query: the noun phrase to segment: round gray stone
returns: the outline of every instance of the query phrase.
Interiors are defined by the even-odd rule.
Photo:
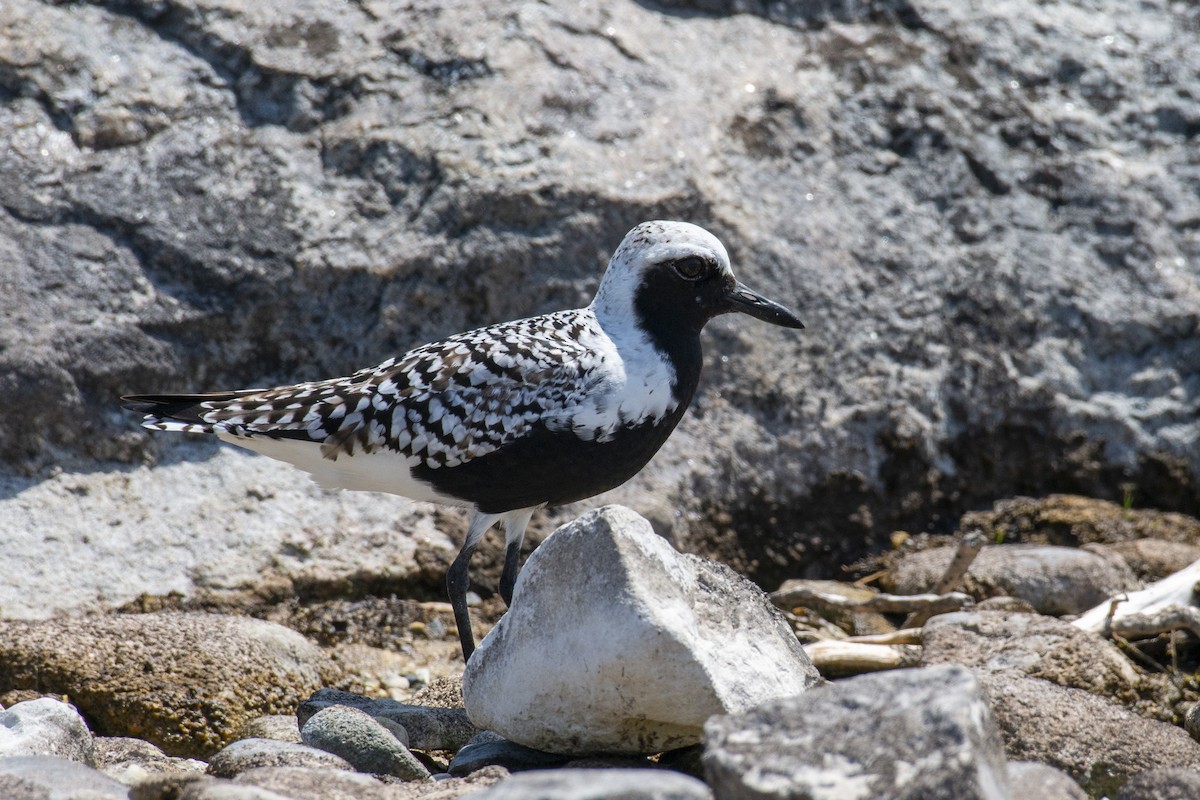
[[[392,731],[363,711],[345,706],[332,706],[320,711],[308,719],[301,730],[301,739],[305,743],[341,757],[359,771],[394,776],[406,781],[426,780],[431,777],[429,772],[412,754],[404,744]]]

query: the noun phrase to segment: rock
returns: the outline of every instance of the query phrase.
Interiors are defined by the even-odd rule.
[[[142,787],[134,787],[131,800],[238,800],[254,800],[282,798],[289,800],[450,800],[476,793],[507,777],[507,772],[497,767],[486,768],[467,778],[451,778],[434,782],[384,783],[366,774],[313,767],[277,767],[253,767],[232,780],[204,776],[204,780],[188,784],[177,793],[137,794]]]
[[[323,491],[291,466],[229,448],[182,443],[175,457],[165,452],[159,468],[84,475],[68,472],[39,481],[0,477],[0,483],[18,499],[0,500],[0,534],[11,569],[0,570],[0,613],[5,618],[42,619],[64,611],[107,609],[126,605],[145,593],[163,596],[173,592],[242,606],[297,591],[319,595],[345,593],[360,580],[385,592],[402,589],[429,572],[428,563],[452,559],[454,546],[437,525],[438,513],[395,496]],[[45,562],[43,537],[35,532],[51,523],[59,539],[54,562]],[[104,547],[98,550],[92,538],[98,526],[104,531]],[[51,520],[43,516],[50,508],[58,509]]]
[[[559,767],[567,763],[570,757],[537,750],[509,741],[490,731],[482,731],[456,753],[447,770],[451,776],[462,777],[490,766],[501,766],[511,772]]]
[[[296,714],[301,727],[314,715],[323,709],[338,705],[359,709],[377,719],[387,719],[399,724],[408,734],[410,747],[420,750],[441,750],[456,751],[468,742],[479,730],[470,722],[464,709],[405,704],[388,698],[374,699],[343,691],[331,689],[320,689],[298,706]]]
[[[847,607],[807,600],[794,605],[814,608],[822,618],[828,620],[850,635],[869,635],[895,631],[896,627],[882,614],[877,612],[847,609]],[[824,580],[790,579],[782,583],[778,590],[772,594],[772,600],[781,607],[786,607],[782,600],[790,594],[813,597],[827,595],[856,602],[862,602],[879,593],[878,588],[840,581]]]
[[[251,769],[239,775],[236,780],[237,784],[252,786],[275,793],[293,800],[393,800],[396,795],[389,786],[366,774],[310,767],[290,766],[276,766]]]
[[[1126,563],[1139,580],[1143,582],[1153,582],[1185,568],[1190,564],[1200,559],[1200,544],[1167,541],[1152,538],[1112,544],[1089,544],[1086,548],[1098,553],[1117,557]]]
[[[406,781],[429,780],[431,774],[412,754],[402,741],[389,729],[359,709],[335,705],[318,712],[308,719],[301,730],[301,738],[304,743],[339,756],[351,764],[353,768],[362,772],[391,775]]]
[[[1200,770],[1179,768],[1157,768],[1138,773],[1129,779],[1116,794],[1114,800],[1193,800],[1200,796]]]
[[[979,671],[1018,670],[1028,675],[1051,681],[1061,686],[1083,689],[1106,699],[1116,698],[1128,704],[1138,701],[1142,680],[1140,671],[1111,643],[1058,619],[1039,615],[998,611],[973,611],[939,615],[925,624],[922,635],[922,665],[959,664]]]
[[[164,773],[203,773],[208,766],[205,762],[197,760],[169,757],[151,743],[138,739],[123,737],[96,737],[95,743],[94,765],[106,775],[127,785],[137,784],[152,776]]]
[[[1187,707],[1184,717],[1184,728],[1193,738],[1200,742],[1200,702],[1196,702]]]
[[[240,784],[229,781],[213,780],[186,784],[176,800],[295,800],[284,795],[258,787]]]
[[[94,748],[93,735],[74,706],[51,698],[41,698],[17,703],[6,710],[0,711],[0,758],[15,756],[55,756],[90,765],[93,761]]]
[[[23,411],[0,420],[0,456],[7,465],[0,520],[8,569],[0,579],[0,606],[12,615],[124,603],[143,591],[245,590],[266,570],[333,589],[362,572],[362,585],[434,584],[415,553],[422,538],[450,548],[429,510],[382,497],[322,495],[293,472],[204,444],[146,437],[112,400],[127,391],[254,386],[344,374],[450,331],[587,302],[608,249],[645,216],[681,216],[716,228],[748,282],[801,306],[810,332],[797,337],[726,319],[711,326],[703,394],[659,459],[609,499],[639,508],[686,550],[719,557],[773,588],[801,562],[816,578],[881,545],[893,530],[949,526],[961,511],[1000,496],[1070,486],[1086,493],[1144,505],[1200,513],[1196,271],[1192,161],[1198,74],[1189,5],[1096,0],[1085,13],[1063,3],[1014,14],[1008,6],[938,0],[886,14],[852,3],[686,2],[621,6],[556,1],[482,13],[445,1],[406,16],[354,4],[306,4],[295,21],[264,13],[259,4],[7,2],[0,60],[6,86],[21,88],[0,109],[0,249],[6,256],[0,396]],[[42,532],[55,529],[56,564],[45,565]]]
[[[1134,543],[1141,540],[1159,540],[1174,543],[1200,545],[1200,519],[1182,514],[1160,511],[1149,508],[1133,508],[1093,497],[1053,494],[1046,497],[1017,497],[996,501],[990,510],[967,512],[959,525],[961,530],[980,529],[991,538],[998,541],[1078,546],[1090,544]]]
[[[94,768],[67,758],[47,755],[0,756],[0,796],[8,800],[77,800],[125,800],[130,796],[128,787],[106,776]]]
[[[130,787],[129,800],[178,800],[184,793],[185,789],[193,784],[210,784],[224,781],[202,773],[188,772],[173,772],[152,775],[136,783]]]
[[[977,680],[960,666],[897,670],[850,678],[791,697],[768,702],[741,714],[713,717],[705,727],[704,763],[709,784],[717,798],[885,797],[1008,800],[1008,777],[1000,739]]]
[[[235,741],[215,754],[209,762],[208,773],[220,777],[234,777],[247,770],[267,766],[311,767],[353,770],[352,765],[339,756],[311,746],[266,739],[244,739]]]
[[[487,790],[471,797],[480,800],[524,800],[535,797],[544,800],[711,800],[712,794],[704,783],[694,778],[667,770],[645,769],[608,769],[601,771],[589,769],[552,769],[518,774],[500,781]]]
[[[1139,584],[1132,572],[1097,554],[1073,548],[1023,545],[986,546],[972,563],[964,580],[964,590],[978,599],[1000,595],[1010,595],[1029,602],[1039,613],[1051,615],[1076,614],[1089,609],[1113,595],[1138,588]],[[953,547],[940,547],[911,553],[901,557],[884,582],[886,589],[899,594],[915,594],[929,591],[944,572],[954,553]]]
[[[163,612],[37,622],[0,621],[0,685],[29,687],[69,695],[102,735],[133,735],[148,740],[170,755],[205,758],[231,739],[248,719],[289,710],[335,672],[327,654],[295,632],[273,623],[249,618],[197,613]]]
[[[1077,781],[1090,796],[1112,795],[1130,776],[1155,767],[1177,767],[1200,768],[1200,745],[1177,726],[1144,718],[1110,701],[1078,689],[1066,688],[1010,670],[978,673],[1011,759],[1035,761],[1061,769]]]
[[[530,556],[518,581],[511,608],[478,647],[465,668],[463,694],[472,723],[518,743],[550,753],[654,753],[698,742],[709,715],[745,710],[767,699],[797,694],[820,680],[785,620],[758,589],[726,567],[675,551],[645,520],[626,508],[608,505],[558,529]]]
[[[1008,771],[1012,800],[1020,800],[1024,798],[1043,800],[1088,800],[1088,796],[1078,784],[1062,771],[1045,764],[1023,761],[1009,762]]]
[[[237,734],[237,738],[263,738],[295,743],[301,743],[299,727],[295,716],[287,713],[277,715],[265,715],[248,721]]]

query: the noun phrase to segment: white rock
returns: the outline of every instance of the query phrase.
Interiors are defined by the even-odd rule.
[[[555,753],[651,753],[700,742],[705,722],[711,715],[741,711],[770,699],[799,694],[820,679],[785,621],[758,588],[723,565],[678,553],[637,514],[621,506],[605,506],[561,527],[533,553],[518,580],[511,609],[478,647],[464,674],[464,700],[471,722],[521,744]]]

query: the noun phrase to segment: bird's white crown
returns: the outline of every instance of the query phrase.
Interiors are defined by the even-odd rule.
[[[591,306],[598,319],[606,326],[633,324],[636,294],[648,271],[666,263],[692,256],[699,256],[716,263],[721,271],[732,278],[732,271],[727,251],[717,237],[703,228],[687,222],[657,220],[640,223],[626,235],[611,258]]]

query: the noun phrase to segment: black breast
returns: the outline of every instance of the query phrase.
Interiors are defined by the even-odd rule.
[[[622,428],[607,442],[586,441],[569,432],[551,431],[539,424],[530,435],[499,450],[454,467],[431,469],[424,465],[414,468],[413,476],[430,484],[439,492],[474,503],[482,512],[495,513],[543,505],[560,505],[588,498],[618,486],[630,479],[653,457],[681,419],[687,405],[682,405],[658,423]]]

